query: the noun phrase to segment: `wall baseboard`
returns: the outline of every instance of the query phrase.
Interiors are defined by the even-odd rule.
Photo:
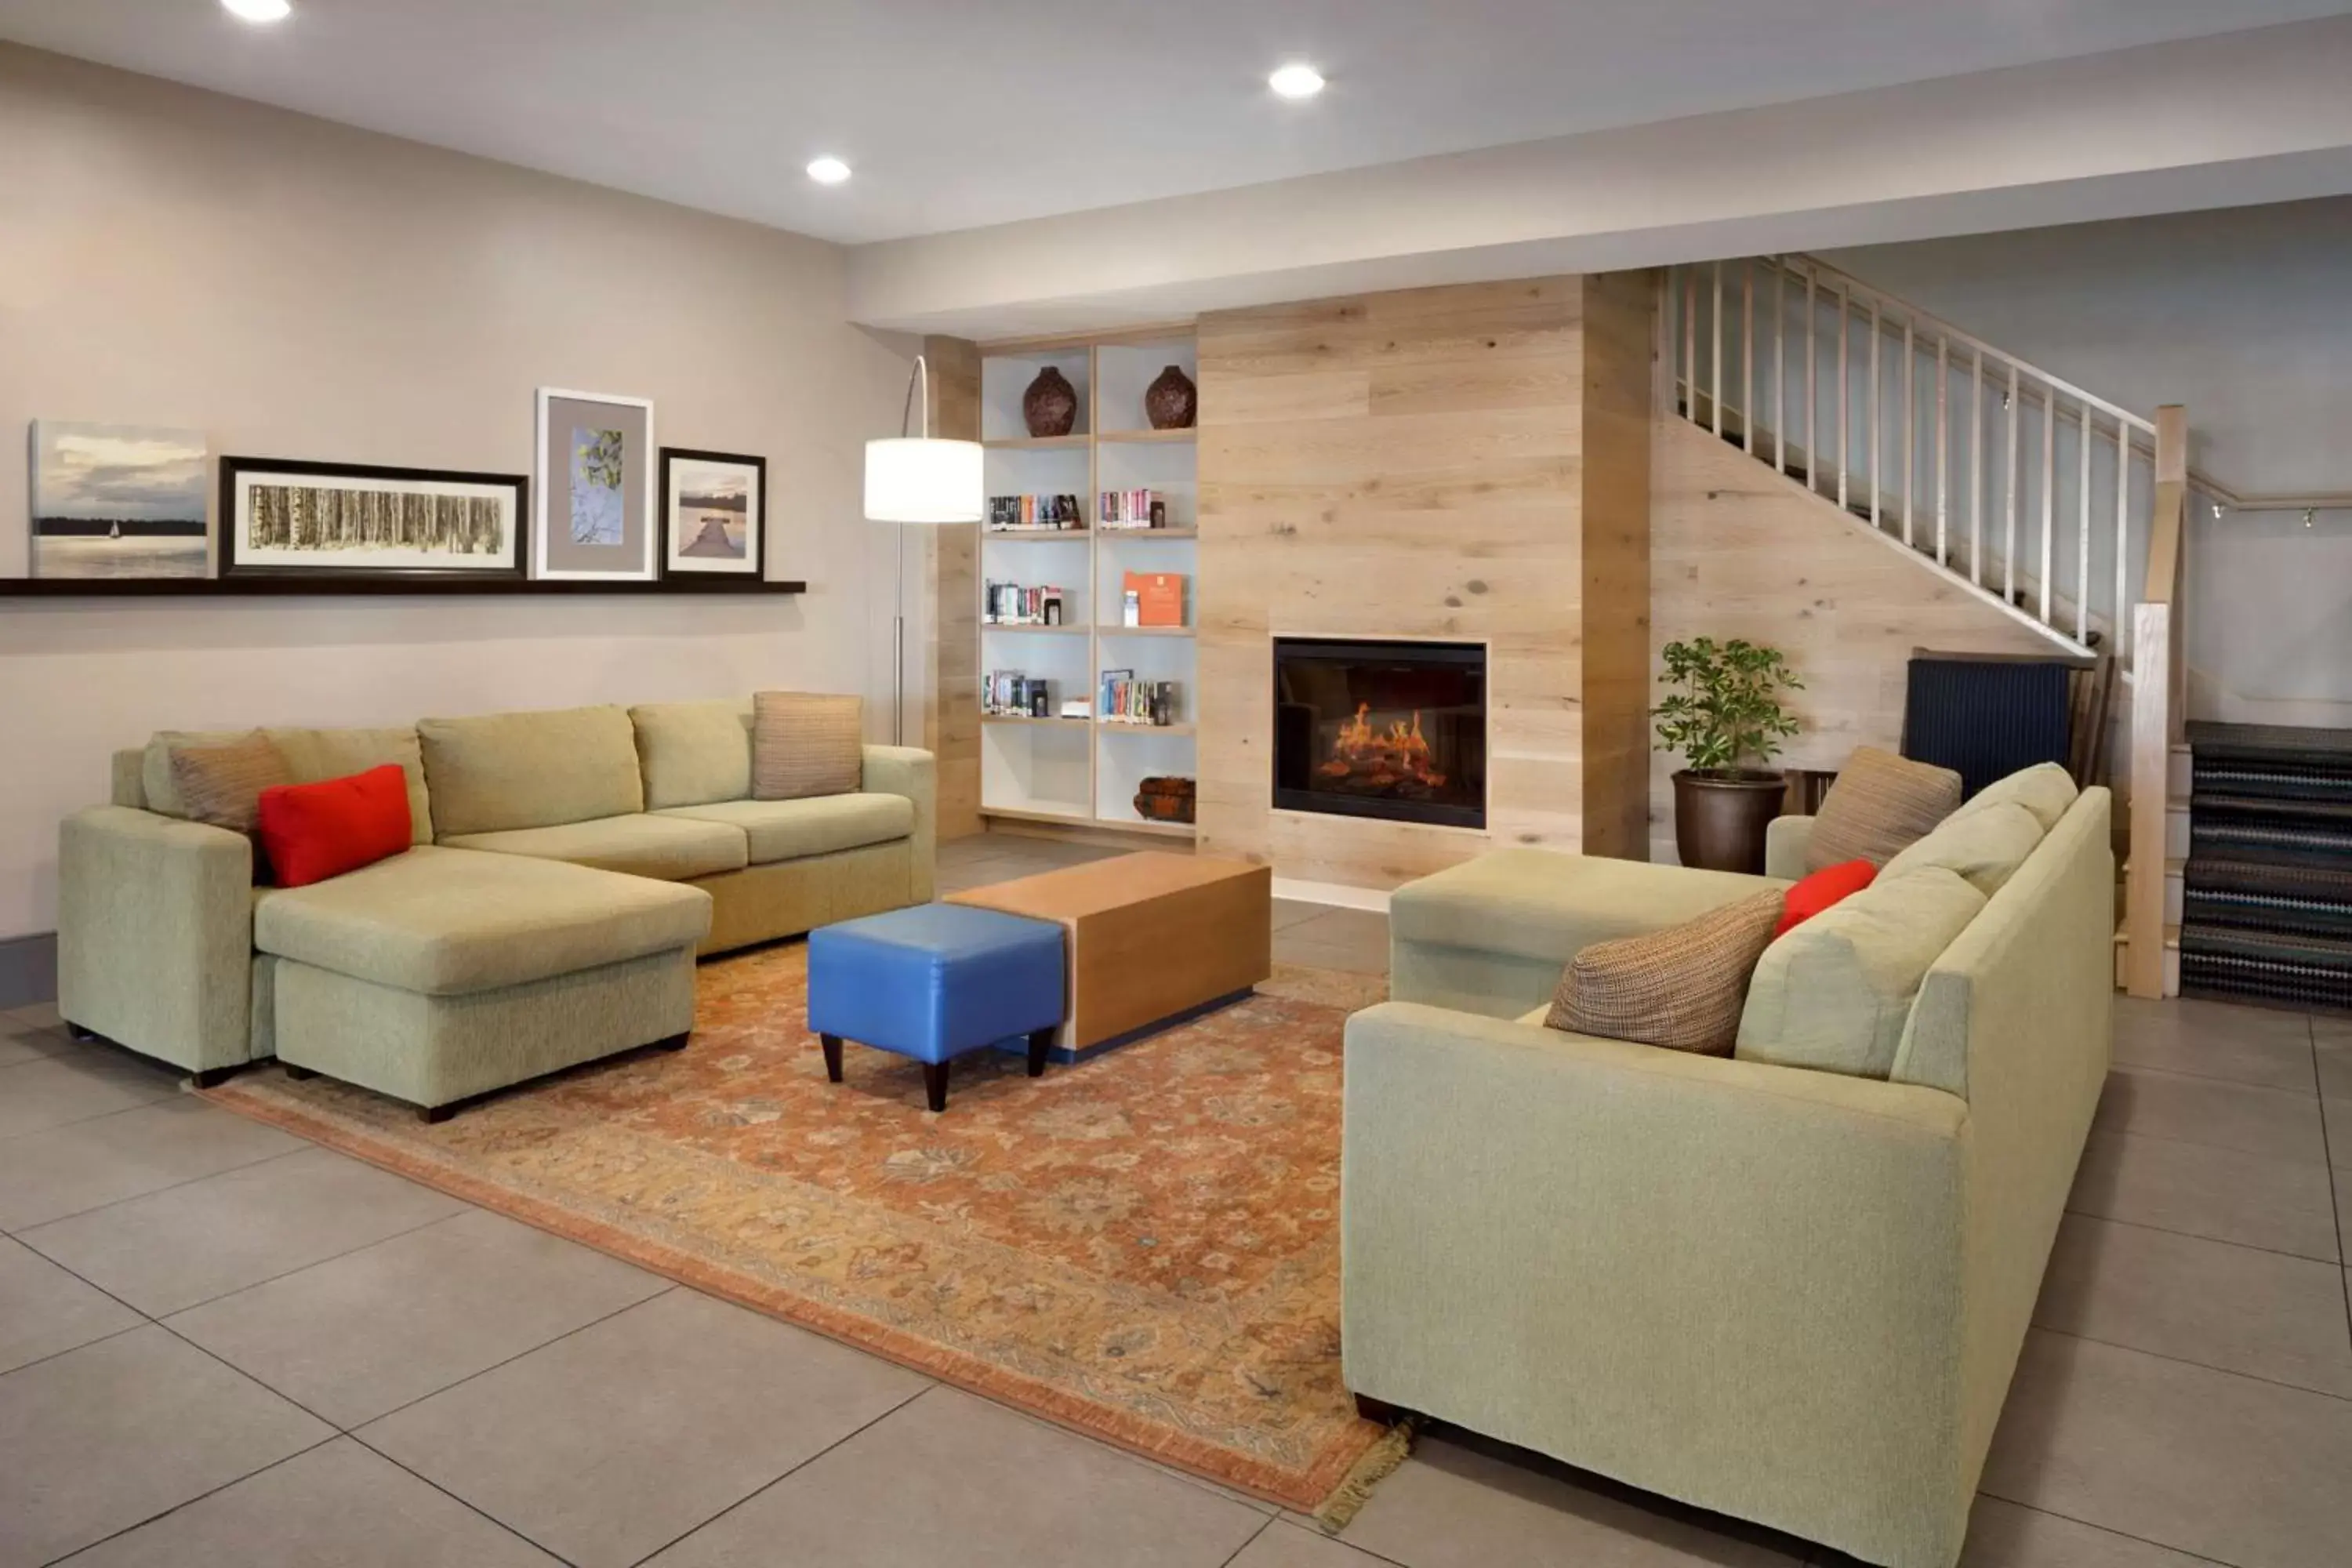
[[[55,1001],[57,994],[57,938],[55,932],[39,932],[0,941],[0,1009],[11,1009]]]

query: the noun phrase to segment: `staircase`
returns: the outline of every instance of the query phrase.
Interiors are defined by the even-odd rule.
[[[2186,727],[2192,759],[2189,853],[2182,877],[2179,951],[2180,986],[2186,994],[2352,1011],[2352,731],[2198,722]]]
[[[2189,818],[2179,807],[2186,757],[2177,757],[2185,703],[2182,628],[2177,620],[2183,531],[2189,491],[2185,417],[2176,406],[2149,420],[1991,346],[1917,308],[1806,256],[1744,259],[1674,268],[1665,276],[1660,357],[1672,366],[1672,408],[1683,417],[1833,505],[1854,526],[1908,553],[1925,570],[2000,610],[2081,659],[2112,652],[2129,688],[2128,841],[2148,852],[2131,860],[2119,900],[2118,983],[2140,996],[2176,994],[2191,971],[2208,978],[2275,959],[2286,938],[2265,928],[2271,958],[2252,956],[2248,927],[2179,917],[2198,881],[2184,867]],[[2308,967],[2319,937],[2299,931],[2293,939]],[[2352,848],[2352,795],[2340,819],[2344,845]],[[2352,928],[2336,935],[2352,973]],[[2193,963],[2190,931],[2206,945]]]

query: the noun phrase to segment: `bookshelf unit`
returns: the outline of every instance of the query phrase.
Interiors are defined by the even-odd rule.
[[[982,715],[981,816],[1015,822],[1080,826],[1190,840],[1195,826],[1146,820],[1132,806],[1139,780],[1160,773],[1197,778],[1198,481],[1194,431],[1153,431],[1144,410],[1144,390],[1171,363],[1198,382],[1192,330],[1185,325],[1122,334],[982,345],[981,433],[987,495],[1077,493],[1082,529],[993,531],[983,521],[979,552],[980,675],[1004,669],[1051,681],[1055,718]],[[1137,679],[1177,682],[1173,721],[1166,727],[1107,720],[1100,715],[1099,678],[1106,669],[1133,669]],[[1173,627],[1121,626],[1125,573],[1179,573],[1185,580],[1184,625]],[[1039,371],[1057,367],[1080,395],[1077,420],[1069,437],[1035,438],[1026,436],[1021,396]],[[986,585],[1004,582],[1063,590],[1063,626],[990,625]],[[1122,529],[1097,522],[1102,490],[1152,490],[1164,499],[1166,527]],[[1058,718],[1062,701],[1083,696],[1089,706],[1087,720]]]

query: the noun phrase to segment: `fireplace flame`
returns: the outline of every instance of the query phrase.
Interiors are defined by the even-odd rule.
[[[1330,757],[1318,769],[1324,777],[1375,789],[1388,789],[1403,783],[1432,789],[1444,786],[1446,776],[1434,768],[1433,749],[1422,732],[1420,710],[1413,710],[1409,720],[1391,720],[1384,730],[1376,728],[1369,717],[1369,703],[1360,703],[1353,719],[1340,724]]]

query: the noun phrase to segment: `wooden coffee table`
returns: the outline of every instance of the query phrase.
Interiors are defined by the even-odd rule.
[[[1136,853],[950,895],[948,900],[1055,922],[1066,929],[1067,1006],[1055,1046],[1067,1059],[1246,992],[1271,976],[1271,873],[1269,868],[1235,861],[1154,851]]]

